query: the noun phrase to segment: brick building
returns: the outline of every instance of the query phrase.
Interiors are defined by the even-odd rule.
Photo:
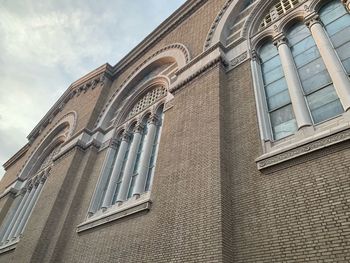
[[[4,165],[6,173],[0,184],[0,262],[32,263],[61,262],[125,262],[350,262],[350,111],[350,0],[284,0],[272,1],[216,0],[189,0],[115,66],[105,64],[73,83],[27,137],[30,141]]]

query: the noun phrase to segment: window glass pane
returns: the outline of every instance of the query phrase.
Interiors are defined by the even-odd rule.
[[[259,51],[259,55],[262,62],[265,62],[275,56],[278,55],[278,51],[276,47],[274,46],[272,42],[269,42],[261,47]]]
[[[306,51],[311,48],[316,46],[315,42],[310,34],[310,32],[307,32],[308,36],[301,41],[297,43],[293,44],[289,42],[293,56],[296,56],[301,53]],[[315,49],[316,48],[312,49],[315,50]]]
[[[325,24],[323,25],[327,25],[338,18],[347,13],[345,9],[340,2],[341,1],[332,1],[332,2],[326,5],[321,9],[320,14],[322,21]]]
[[[265,74],[278,67],[282,64],[281,63],[279,56],[276,56],[271,59],[263,63],[263,68],[262,66],[263,74]]]
[[[347,14],[339,18],[333,22],[325,26],[327,33],[331,36],[347,27],[350,23],[350,16]]]
[[[280,139],[294,133],[297,129],[297,125],[294,116],[292,109],[291,104],[288,105],[282,108],[271,113],[270,118],[271,116],[271,121],[273,128],[274,138],[276,139]]]
[[[305,50],[305,51],[298,55],[294,57],[295,63],[297,67],[298,68],[314,60],[319,57],[320,57],[320,54],[317,47],[315,46],[312,47]]]
[[[322,58],[318,58],[312,62],[307,64],[304,66],[298,69],[300,78],[302,82],[307,79],[321,72],[325,71],[325,69],[326,69],[324,64]]]
[[[270,97],[267,99],[268,103],[269,110],[273,110],[280,107],[285,105],[289,103],[290,103],[289,93],[288,90],[285,90],[275,95]]]
[[[348,74],[350,74],[350,58],[347,58],[347,59],[343,61],[343,63],[344,67]]]
[[[287,36],[289,44],[293,46],[297,43],[303,40],[309,36],[310,36],[310,33],[307,27],[300,23],[297,23],[288,30]]]
[[[349,42],[345,44],[336,49],[336,50],[338,54],[340,59],[342,60],[346,59],[350,57],[350,42]]]
[[[312,111],[312,115],[315,123],[317,124],[318,123],[326,120],[341,114],[343,113],[343,109],[339,99],[337,100],[324,105],[323,106]]]
[[[305,94],[308,94],[322,87],[323,87],[332,82],[332,81],[329,74],[328,73],[326,69],[325,71],[323,71],[318,74],[314,75],[310,75],[310,77],[309,78],[302,81],[303,88],[305,92]]]
[[[350,26],[349,26],[344,29],[338,32],[331,37],[331,40],[335,48],[337,48],[345,43],[349,41],[349,37],[346,36],[350,36]]]
[[[266,85],[271,83],[281,78],[282,77],[284,77],[284,73],[282,68],[281,66],[273,70],[266,74],[263,74],[264,83],[266,84]]]
[[[282,78],[270,84],[265,87],[266,95],[268,97],[274,96],[276,94],[288,89],[287,86],[287,82],[286,84],[285,78]]]
[[[343,110],[333,85],[328,86],[308,96],[307,98],[312,115],[315,123],[325,120],[340,114],[344,111]]]

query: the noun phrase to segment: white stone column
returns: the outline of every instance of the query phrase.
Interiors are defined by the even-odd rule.
[[[105,209],[109,207],[112,203],[113,198],[116,187],[120,174],[123,163],[130,139],[130,136],[128,132],[124,132],[122,136],[121,141],[117,155],[116,160],[114,164],[110,179],[108,185],[104,198],[102,205],[102,208]]]
[[[28,189],[29,195],[28,195],[20,212],[9,234],[7,238],[7,240],[11,240],[14,236],[15,238],[15,233],[16,233],[22,219],[30,202],[32,199],[35,192],[34,186],[32,185],[28,187]]]
[[[7,240],[12,229],[13,228],[16,221],[23,208],[24,205],[29,195],[29,192],[26,187],[21,190],[21,200],[19,205],[16,211],[12,217],[11,220],[6,228],[4,235],[2,236],[1,243],[3,243]]]
[[[268,110],[264,88],[264,83],[262,77],[261,66],[259,63],[259,59],[257,55],[255,49],[252,53],[252,57],[251,64],[253,80],[254,85],[254,89],[257,112],[258,120],[260,128],[260,134],[261,138],[264,142],[271,141],[273,137],[272,134],[272,130],[270,120],[268,114]]]
[[[36,186],[34,190],[34,194],[29,203],[22,218],[16,231],[14,235],[14,238],[18,237],[22,233],[31,213],[36,202],[40,193],[42,188],[45,181],[44,178],[42,181],[40,178],[40,181],[36,183]]]
[[[287,83],[290,96],[295,117],[298,125],[298,129],[308,126],[312,126],[312,121],[310,115],[303,92],[303,90],[296,67],[294,61],[293,56],[284,36],[281,34],[274,39],[274,43],[278,49],[285,77]]]
[[[318,48],[322,58],[329,73],[331,77],[336,91],[343,106],[345,111],[350,110],[350,81],[338,56],[326,32],[321,23],[317,14],[313,14],[306,17],[305,22],[309,28]]]
[[[158,118],[155,114],[151,116],[150,117],[147,123],[147,132],[144,143],[142,153],[140,157],[140,162],[138,167],[136,180],[133,195],[139,195],[144,192],[147,178],[147,174],[149,169],[149,165],[152,153],[153,145],[155,142],[155,138],[157,130],[157,126]]]
[[[107,150],[106,157],[102,166],[102,170],[91,201],[88,212],[88,216],[92,216],[99,209],[102,202],[103,195],[103,191],[104,191],[108,181],[110,172],[112,168],[113,162],[115,158],[117,145],[117,141],[115,140],[111,140],[110,146]]]
[[[119,203],[126,200],[129,188],[131,178],[133,174],[134,167],[136,159],[139,146],[141,141],[143,128],[142,124],[138,123],[135,127],[133,133],[133,139],[132,139],[124,171],[122,181],[119,192],[117,198],[117,203]]]

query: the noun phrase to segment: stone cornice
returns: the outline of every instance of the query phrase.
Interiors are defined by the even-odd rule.
[[[30,147],[30,144],[28,143],[24,146],[14,155],[6,162],[3,165],[4,169],[6,170],[12,165],[27,152]]]
[[[181,74],[177,75],[179,76],[176,82],[173,83],[170,87],[170,91],[172,94],[194,79],[211,68],[220,63],[225,66],[228,66],[228,62],[225,59],[224,53],[219,42],[218,44],[212,47],[205,52],[197,58],[195,59],[193,63],[191,62],[189,66],[184,69],[179,71]]]
[[[315,140],[298,145],[282,151],[280,152],[267,154],[260,157],[256,160],[257,166],[259,170],[262,170],[276,165],[296,158],[319,150],[336,144],[350,140],[350,129],[346,129],[337,133],[332,134],[328,136],[319,138]]]
[[[71,84],[69,88],[66,91],[51,108],[35,127],[27,137],[30,142],[34,140],[47,125],[51,123],[52,119],[61,111],[62,111],[65,105],[71,99],[78,96],[83,93],[85,93],[89,90],[95,89],[97,87],[102,87],[106,84],[106,79],[110,79],[112,76],[112,67],[108,64],[104,64],[98,68]]]

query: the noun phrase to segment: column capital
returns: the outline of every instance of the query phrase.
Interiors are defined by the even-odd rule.
[[[130,140],[131,135],[130,132],[129,132],[125,130],[121,135],[121,141],[124,141],[129,142]]]
[[[350,11],[350,0],[341,0],[343,4],[347,10],[349,13]]]
[[[148,124],[152,124],[156,125],[158,123],[159,119],[159,117],[155,114],[151,114],[147,121]]]
[[[114,138],[112,139],[111,139],[109,143],[109,147],[116,149],[118,145],[119,142],[118,139]]]
[[[322,23],[319,16],[316,12],[314,12],[310,14],[305,17],[304,20],[305,25],[310,29],[313,25],[318,24],[322,25]]]
[[[287,43],[287,39],[285,35],[282,33],[277,34],[276,37],[275,35],[273,39],[273,43],[277,48],[281,45],[286,44],[284,45],[288,45]]]
[[[251,59],[254,61],[259,62],[259,57],[257,52],[256,49],[252,49],[254,50],[251,50]]]
[[[144,126],[141,122],[137,122],[134,128],[133,127],[133,132],[136,133],[142,133],[142,132],[144,128]]]
[[[28,187],[23,187],[20,191],[20,195],[24,195],[28,190]]]

